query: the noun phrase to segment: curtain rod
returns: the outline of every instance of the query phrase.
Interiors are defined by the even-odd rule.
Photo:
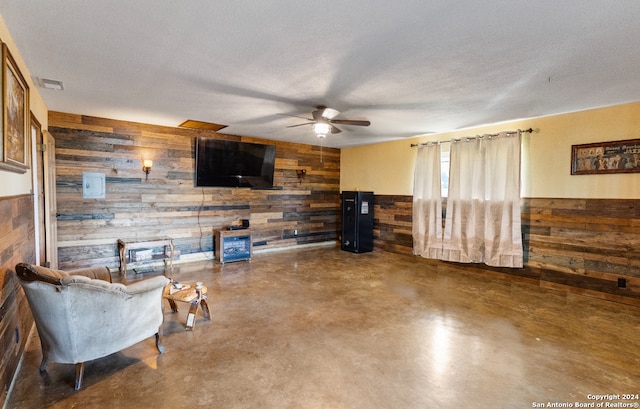
[[[449,140],[431,141],[417,144],[412,144],[409,146],[414,147],[432,144],[443,143],[449,143],[453,140],[455,141],[459,141],[463,139],[467,139],[467,140],[485,137],[485,136],[490,137],[494,137],[500,135],[500,132],[495,134],[486,134],[478,136],[462,138],[455,139]],[[510,134],[514,134],[519,132],[528,133],[539,132],[539,128],[535,130],[530,128],[523,130],[519,129],[515,131],[508,131],[503,133]]]

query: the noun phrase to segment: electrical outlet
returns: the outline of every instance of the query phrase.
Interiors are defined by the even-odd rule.
[[[294,231],[294,236],[297,236],[298,235],[298,231],[296,228]]]
[[[627,280],[624,278],[618,278],[618,288],[626,288],[627,284]]]

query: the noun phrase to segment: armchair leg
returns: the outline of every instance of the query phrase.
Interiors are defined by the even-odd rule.
[[[84,372],[84,362],[80,362],[82,363],[77,363],[75,366],[76,371],[75,386],[75,390],[80,390],[81,388]]]
[[[155,334],[156,340],[156,346],[160,354],[163,354],[165,350],[164,346],[161,343],[160,338],[160,334],[158,333]]]

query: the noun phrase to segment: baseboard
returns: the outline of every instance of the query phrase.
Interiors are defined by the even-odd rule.
[[[332,240],[333,241],[328,241],[309,243],[305,244],[284,246],[280,247],[258,248],[254,247],[253,252],[254,255],[272,252],[301,249],[316,247],[329,247],[338,245],[338,241]],[[202,252],[186,254],[180,254],[180,258],[173,261],[173,266],[186,263],[206,261],[214,261],[215,259],[213,251],[208,251],[206,252]],[[155,262],[149,262],[144,264],[144,268],[160,267],[164,268],[164,261],[157,261]],[[113,273],[119,273],[119,267],[109,269]],[[127,269],[130,273],[133,270]]]

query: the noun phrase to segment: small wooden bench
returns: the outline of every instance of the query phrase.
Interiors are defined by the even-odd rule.
[[[125,241],[118,238],[118,248],[120,263],[119,269],[120,273],[126,277],[128,256],[127,252],[131,250],[140,249],[150,249],[158,247],[164,247],[164,251],[161,257],[155,257],[150,260],[144,260],[147,261],[151,261],[163,259],[166,267],[169,260],[168,266],[172,267],[174,255],[174,247],[172,238],[161,238],[159,239],[141,241]]]

